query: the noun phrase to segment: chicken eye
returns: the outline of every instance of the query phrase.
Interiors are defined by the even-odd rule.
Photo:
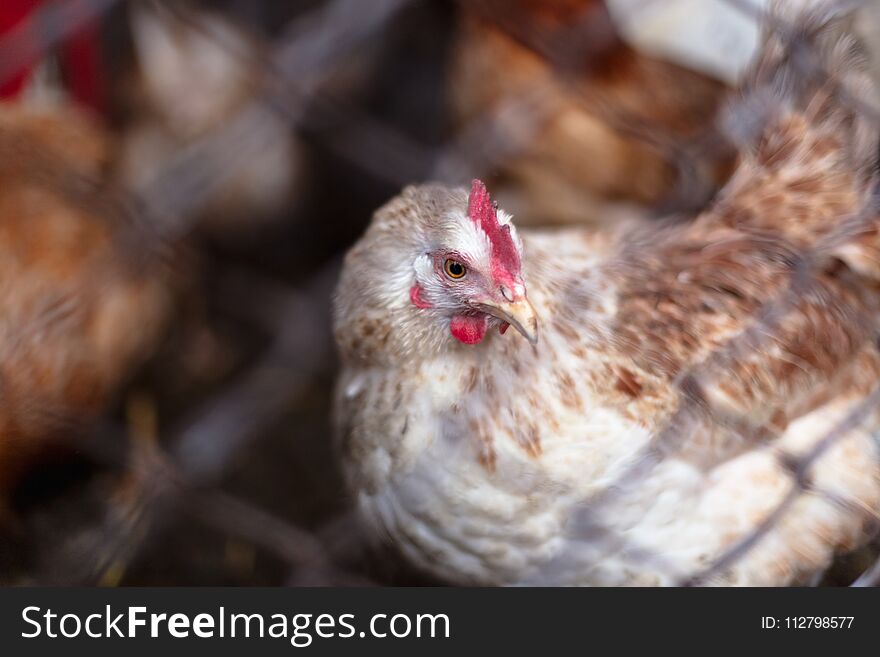
[[[467,271],[465,266],[461,263],[452,259],[447,259],[444,264],[444,270],[447,276],[452,279],[460,279],[464,277]]]

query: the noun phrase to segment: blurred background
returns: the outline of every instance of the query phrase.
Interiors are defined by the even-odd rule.
[[[460,185],[481,176],[520,225],[604,227],[671,216],[685,220],[703,208],[731,171],[729,90],[735,87],[758,42],[761,2],[741,0],[226,0],[216,2],[128,0],[0,0],[0,197],[34,180],[84,215],[111,216],[106,234],[77,233],[76,246],[85,254],[103,248],[122,264],[102,270],[74,251],[73,293],[104,309],[115,277],[125,277],[122,296],[154,289],[152,306],[136,299],[105,332],[150,335],[131,346],[89,352],[87,371],[107,372],[93,401],[82,402],[80,374],[58,384],[63,419],[12,432],[24,422],[13,417],[0,433],[0,582],[6,584],[161,585],[241,585],[432,584],[389,551],[367,546],[359,531],[334,458],[330,407],[336,368],[328,306],[341,258],[365,227],[373,210],[408,184],[432,179]],[[841,559],[816,584],[874,583],[880,576],[875,545]],[[35,153],[52,152],[68,143],[75,153],[98,151],[84,175],[75,155],[60,157],[51,177]],[[68,247],[71,234],[63,227],[34,236],[46,251]],[[2,283],[12,289],[0,304],[39,304],[22,298],[16,269]],[[16,399],[17,374],[3,372],[2,399]],[[7,310],[0,341],[23,328]],[[54,362],[39,375],[51,383],[64,373]],[[0,203],[0,226],[21,221]],[[11,253],[22,245],[0,229]],[[38,256],[27,268],[51,266]],[[28,362],[5,366],[33,370]]]

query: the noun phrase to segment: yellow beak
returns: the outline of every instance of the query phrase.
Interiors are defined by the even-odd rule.
[[[479,309],[511,325],[533,345],[537,343],[538,336],[537,331],[537,316],[533,307],[527,299],[524,298],[518,301],[488,301],[480,304]]]

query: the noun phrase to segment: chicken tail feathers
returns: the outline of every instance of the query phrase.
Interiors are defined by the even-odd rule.
[[[880,152],[880,94],[871,67],[867,41],[860,34],[867,2],[855,0],[774,0],[765,16],[765,40],[759,56],[746,79],[740,100],[732,104],[724,127],[741,149],[740,167],[719,198],[715,213],[727,224],[779,234],[799,248],[822,248],[835,249],[833,241],[850,244],[853,238],[862,243],[854,269],[879,268],[869,263],[880,251],[876,222],[878,156]]]

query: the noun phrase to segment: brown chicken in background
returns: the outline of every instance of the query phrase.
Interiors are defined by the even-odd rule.
[[[142,225],[133,219],[124,202],[105,185],[105,172],[111,151],[108,137],[90,119],[71,106],[38,110],[15,102],[0,104],[0,391],[0,505],[7,506],[8,495],[30,464],[53,443],[75,445],[76,431],[105,407],[116,391],[158,340],[168,308],[167,273],[157,257],[145,255]]]
[[[602,0],[468,0],[461,2],[460,27],[453,58],[450,85],[455,116],[464,126],[491,116],[508,125],[510,133],[529,135],[491,169],[500,201],[522,221],[533,223],[610,223],[637,208],[699,209],[728,174],[731,152],[711,128],[726,86],[703,74],[638,53],[619,38]],[[517,119],[506,107],[521,104],[526,118]]]

